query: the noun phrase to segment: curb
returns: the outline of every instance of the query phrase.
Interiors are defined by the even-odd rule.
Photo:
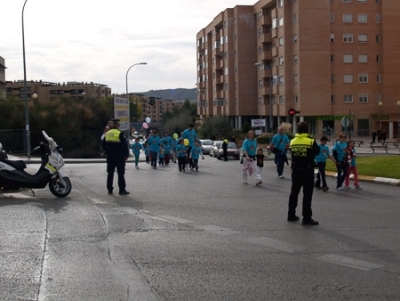
[[[373,182],[384,184],[387,184],[396,186],[400,186],[400,179],[387,178],[381,177],[377,177],[360,175],[358,177],[360,181]],[[327,171],[326,174],[326,176],[335,177],[337,177],[337,173],[335,172],[331,172]],[[353,177],[352,173],[350,176],[350,179],[354,178]],[[315,173],[317,173],[317,170],[315,170]]]

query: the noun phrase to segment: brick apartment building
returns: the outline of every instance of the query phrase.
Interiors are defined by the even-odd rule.
[[[275,128],[283,122],[296,123],[303,120],[307,122],[315,135],[319,137],[323,134],[336,138],[343,129],[341,122],[344,117],[351,122],[348,129],[353,136],[369,136],[373,130],[385,129],[389,138],[399,137],[400,101],[400,26],[396,23],[400,13],[400,0],[260,0],[252,6],[247,5],[228,8],[216,16],[213,21],[197,34],[197,56],[198,114],[204,116],[227,115],[235,128],[241,128],[244,122],[249,122],[253,119],[264,119],[267,127]],[[293,118],[287,115],[290,108],[299,111]]]
[[[5,78],[5,68],[6,70],[5,62],[4,58],[0,56],[0,99],[3,98],[3,100],[6,96],[6,92],[5,83],[6,85]]]
[[[81,99],[88,98],[94,98],[98,100],[104,99],[106,97],[111,95],[111,89],[105,85],[101,84],[82,82],[72,82],[56,83],[41,81],[27,81],[27,93],[28,99],[33,99],[34,94],[36,94],[38,101],[45,103],[53,99],[62,97],[81,98]],[[6,94],[9,96],[13,95],[22,99],[23,99],[24,83],[23,79],[16,81],[6,81]]]

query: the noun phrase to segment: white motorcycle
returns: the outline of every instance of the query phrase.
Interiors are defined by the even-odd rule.
[[[33,188],[44,188],[48,184],[51,192],[58,197],[66,197],[70,193],[72,188],[71,183],[68,177],[59,171],[65,164],[63,159],[60,153],[61,149],[52,138],[42,131],[43,136],[47,140],[48,144],[42,143],[37,147],[32,150],[32,154],[39,153],[42,161],[41,165],[37,172],[33,175],[25,171],[26,165],[23,160],[10,160],[0,155],[0,192],[6,192],[12,190],[17,190],[22,188],[26,188],[30,189],[34,195]]]

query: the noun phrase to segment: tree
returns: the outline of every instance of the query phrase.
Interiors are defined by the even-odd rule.
[[[199,132],[200,136],[209,139],[213,139],[213,140],[231,137],[233,132],[233,128],[228,117],[226,116],[214,116],[216,117],[212,117],[206,118],[206,119],[204,123]]]

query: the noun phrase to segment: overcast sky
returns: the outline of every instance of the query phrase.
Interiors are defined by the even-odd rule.
[[[258,0],[114,0],[110,1],[94,0],[27,0],[24,13],[27,80],[40,80],[59,83],[71,81],[100,83],[111,87],[113,93],[126,93],[126,72],[131,65],[142,62],[149,64],[135,66],[128,72],[128,86],[130,92],[143,92],[155,89],[196,88],[196,34],[210,23],[220,12],[238,5],[254,5]],[[6,80],[10,81],[23,79],[22,31],[22,10],[25,0],[0,0],[1,13],[0,18],[0,54],[6,61]]]

